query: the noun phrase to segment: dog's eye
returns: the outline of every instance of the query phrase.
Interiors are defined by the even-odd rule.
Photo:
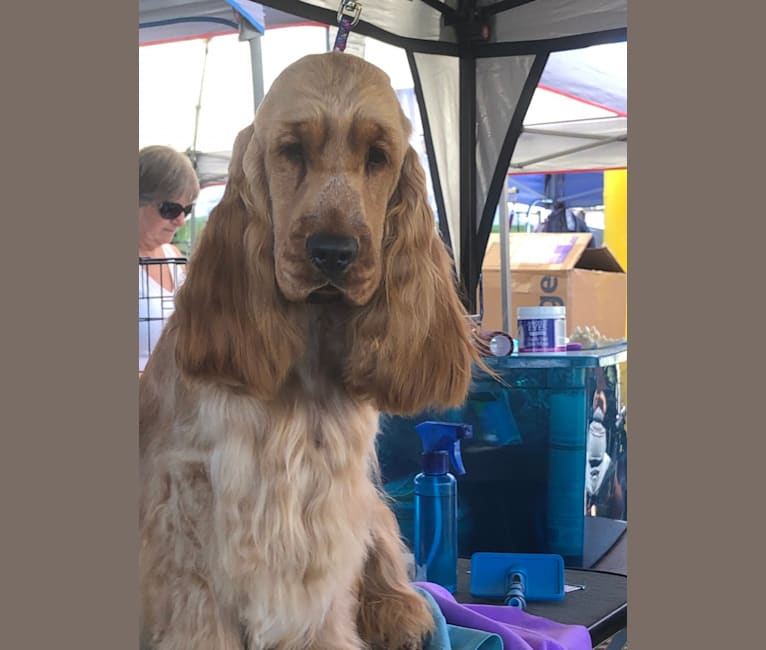
[[[302,144],[299,142],[291,142],[283,145],[280,150],[281,154],[287,159],[292,162],[304,162],[304,152]]]
[[[387,163],[387,157],[385,152],[382,148],[375,146],[371,146],[368,152],[367,161],[368,168],[375,168],[383,166]]]

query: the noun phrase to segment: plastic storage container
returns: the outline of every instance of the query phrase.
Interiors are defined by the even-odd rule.
[[[414,549],[414,502],[413,479],[422,469],[422,443],[415,427],[424,420],[448,420],[472,425],[472,438],[462,443],[462,456],[469,473],[457,476],[457,499],[458,546],[460,558],[479,552],[524,553],[553,553],[562,555],[568,567],[590,566],[614,541],[627,517],[627,430],[619,414],[619,365],[627,360],[627,345],[623,343],[611,348],[552,354],[523,354],[486,358],[487,365],[500,376],[499,382],[477,371],[464,407],[445,412],[429,411],[409,417],[382,414],[378,452],[385,489],[392,498],[394,510],[409,548]],[[611,459],[598,495],[588,495],[586,481],[594,473],[588,443],[595,392],[605,392],[606,455]]]

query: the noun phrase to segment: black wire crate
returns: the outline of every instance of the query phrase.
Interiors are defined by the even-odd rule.
[[[157,342],[164,326],[174,309],[175,291],[185,280],[187,257],[163,258],[146,258],[138,257],[139,283],[138,297],[139,301],[138,317],[139,333],[139,371],[143,370],[148,358]]]

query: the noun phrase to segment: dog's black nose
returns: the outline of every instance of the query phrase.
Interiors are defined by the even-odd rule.
[[[315,267],[330,277],[339,275],[346,270],[357,255],[358,247],[357,241],[353,238],[324,233],[318,233],[308,238],[306,242],[306,249],[310,260]]]

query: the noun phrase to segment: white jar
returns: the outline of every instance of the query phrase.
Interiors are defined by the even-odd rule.
[[[566,306],[540,306],[538,307],[518,307],[517,313],[518,353],[561,352],[566,352]]]

